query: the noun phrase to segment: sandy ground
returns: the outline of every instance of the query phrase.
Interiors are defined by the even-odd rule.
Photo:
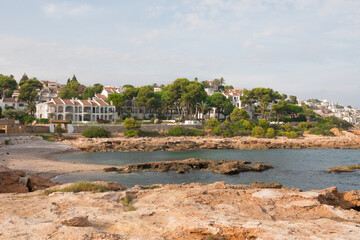
[[[73,163],[67,162],[62,162],[51,160],[52,155],[72,151],[78,151],[77,149],[62,143],[53,142],[49,142],[42,140],[35,140],[27,143],[7,146],[0,146],[0,166],[5,166],[11,169],[18,170],[22,170],[29,174],[37,173],[41,176],[48,178],[52,178],[58,175],[74,172],[100,170],[108,166],[102,165]]]

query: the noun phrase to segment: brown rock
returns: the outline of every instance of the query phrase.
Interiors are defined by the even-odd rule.
[[[91,225],[89,221],[88,220],[88,216],[82,216],[78,217],[73,217],[66,220],[61,221],[62,226],[63,225],[75,227],[87,227]]]
[[[41,190],[60,184],[58,183],[53,181],[39,176],[36,174],[31,176],[30,176],[28,181],[27,186],[30,192],[31,191]]]
[[[22,178],[26,176],[25,172],[21,171],[15,171],[5,167],[0,167],[0,193],[22,193],[29,192],[29,190],[26,185],[26,182],[24,185],[21,181],[21,177]]]

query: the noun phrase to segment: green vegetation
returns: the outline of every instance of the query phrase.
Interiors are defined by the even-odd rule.
[[[61,127],[61,124],[57,124],[55,127],[54,131],[60,139],[61,136],[62,138],[62,134],[66,131]]]
[[[141,123],[137,121],[133,118],[126,118],[124,122],[124,128],[127,130],[124,133],[125,136],[130,137],[140,136],[141,135],[140,126],[141,128]]]
[[[36,136],[38,136],[42,137],[42,139],[47,141],[50,142],[55,142],[55,140],[54,136],[50,136],[42,134],[36,134]]]
[[[169,130],[166,134],[166,135],[171,136],[204,136],[204,131],[201,129],[188,129],[177,126],[175,126]]]
[[[5,145],[10,145],[11,143],[11,141],[9,140],[5,140]]]
[[[49,119],[41,118],[39,119],[37,119],[36,122],[38,124],[49,124],[50,120]]]
[[[255,126],[252,130],[252,135],[255,137],[259,137],[257,138],[262,137],[266,136],[265,135],[265,131],[264,128],[263,128],[260,126]]]
[[[110,136],[111,134],[110,132],[100,127],[93,126],[83,131],[82,135],[88,138],[106,138]]]
[[[120,203],[124,205],[125,206],[127,211],[134,211],[136,210],[134,206],[131,205],[131,203],[133,199],[130,195],[126,195],[121,201],[120,199]]]
[[[59,189],[55,189],[45,190],[43,194],[48,195],[55,192],[75,192],[73,193],[81,192],[85,192],[83,191],[90,192],[105,192],[110,190],[109,188],[103,185],[99,184],[91,183],[92,182],[79,181],[79,182],[72,184],[69,186]]]

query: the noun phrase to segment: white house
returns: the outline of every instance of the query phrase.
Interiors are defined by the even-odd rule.
[[[109,104],[102,100],[98,99],[90,100],[68,99],[63,99],[55,98],[43,103],[37,104],[36,115],[37,118],[46,118],[56,120],[67,120],[71,121],[75,123],[84,123],[95,122],[100,119],[107,121],[112,121],[116,118],[115,107]]]
[[[17,98],[4,98],[0,99],[0,106],[2,110],[5,110],[7,106],[8,107],[13,107],[14,109],[21,110],[26,110],[27,108],[27,103],[23,102],[19,102]]]
[[[242,108],[241,103],[241,95],[243,95],[243,90],[241,89],[228,89],[223,92],[223,95],[225,95],[225,97],[231,101],[234,106],[238,108]]]
[[[118,93],[120,94],[126,89],[122,87],[105,86],[104,86],[103,89],[103,90],[100,95],[106,96],[107,99],[109,95],[114,93]]]

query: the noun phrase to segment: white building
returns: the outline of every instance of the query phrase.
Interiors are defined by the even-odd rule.
[[[230,100],[233,105],[238,108],[242,108],[241,101],[241,95],[243,95],[243,90],[241,89],[228,89],[223,92],[223,96],[224,94],[226,98]]]
[[[27,103],[23,102],[19,102],[17,98],[4,98],[0,99],[0,106],[2,110],[5,110],[7,106],[8,107],[13,107],[14,109],[21,110],[26,110],[27,108]]]
[[[36,118],[44,118],[56,120],[67,120],[71,121],[75,123],[84,123],[95,122],[99,120],[112,121],[116,118],[115,107],[109,104],[104,101],[99,99],[95,100],[61,99],[54,98],[47,102],[37,104],[36,114]]]
[[[115,93],[120,93],[118,94],[124,93],[122,92],[126,89],[122,87],[105,86],[104,86],[103,89],[103,90],[100,95],[102,95],[106,97],[107,99],[109,95]]]

